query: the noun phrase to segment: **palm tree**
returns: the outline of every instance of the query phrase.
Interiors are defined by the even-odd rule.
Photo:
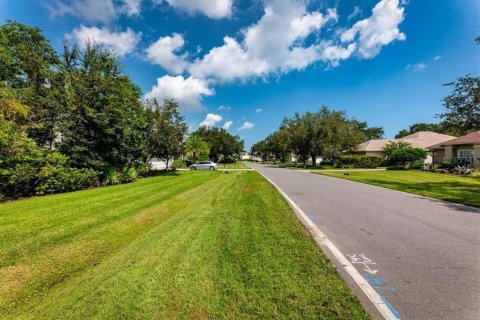
[[[191,134],[186,141],[185,146],[185,150],[187,154],[192,156],[192,161],[195,163],[199,155],[208,153],[210,151],[210,147],[207,142],[203,140],[200,136],[196,134]]]

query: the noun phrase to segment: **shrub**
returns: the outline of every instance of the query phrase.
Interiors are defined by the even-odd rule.
[[[340,156],[336,164],[336,166],[344,168],[376,168],[382,165],[383,161],[381,157],[362,155],[343,155],[345,156]]]
[[[98,185],[98,173],[91,169],[81,169],[66,167],[59,167],[47,166],[42,168],[39,176],[43,179],[35,189],[35,194],[40,195],[74,191],[89,188]]]
[[[473,168],[469,165],[458,165],[451,171],[455,174],[458,175],[468,175],[472,173],[473,172]]]
[[[116,185],[120,183],[120,178],[118,172],[116,168],[111,166],[109,166],[105,168],[104,173],[104,178],[102,182],[102,185],[106,186],[109,185]]]
[[[390,166],[390,169],[411,169],[419,166],[423,168],[423,160],[427,158],[427,153],[422,149],[418,148],[404,147],[405,148],[396,149],[391,152],[388,162]]]
[[[133,167],[124,167],[122,173],[121,181],[127,183],[131,182],[136,181],[137,177],[137,170]]]
[[[172,166],[173,169],[181,168],[185,168],[188,167],[186,162],[182,160],[174,160]]]

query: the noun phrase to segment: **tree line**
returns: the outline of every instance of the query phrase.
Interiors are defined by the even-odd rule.
[[[141,89],[124,73],[114,53],[88,41],[84,48],[76,44],[65,43],[61,53],[56,52],[40,29],[30,27],[15,21],[7,21],[0,29],[0,199],[11,197],[69,191],[102,184],[106,185],[135,180],[136,176],[148,174],[150,160],[155,157],[168,163],[188,151],[188,127],[176,101],[168,100],[160,102],[155,99],[143,101]],[[230,159],[243,149],[243,141],[223,130],[201,128],[194,135],[204,140],[212,159]]]
[[[296,113],[292,118],[285,117],[278,129],[263,140],[258,142],[252,146],[251,151],[252,155],[260,157],[264,160],[270,159],[274,161],[286,161],[291,154],[297,156],[299,162],[305,163],[311,159],[313,165],[316,165],[316,159],[321,156],[325,159],[333,159],[340,156],[345,151],[354,151],[358,144],[371,139],[380,139],[384,136],[384,131],[382,127],[369,127],[367,123],[348,117],[345,111],[332,110],[325,106],[316,112],[307,112],[303,114]]]

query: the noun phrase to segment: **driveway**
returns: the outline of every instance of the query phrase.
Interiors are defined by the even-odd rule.
[[[464,206],[355,182],[293,170],[274,168],[258,164],[248,164],[277,185],[294,201],[355,267],[377,292],[398,317],[404,319],[480,319],[480,209]],[[327,252],[349,285],[353,289],[375,318],[380,318],[376,310],[358,287],[341,268],[338,262],[331,253]]]

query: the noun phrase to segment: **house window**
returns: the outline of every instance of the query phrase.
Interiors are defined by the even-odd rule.
[[[474,159],[474,154],[473,150],[459,150],[458,153],[458,158],[465,161],[469,163],[473,163]]]

